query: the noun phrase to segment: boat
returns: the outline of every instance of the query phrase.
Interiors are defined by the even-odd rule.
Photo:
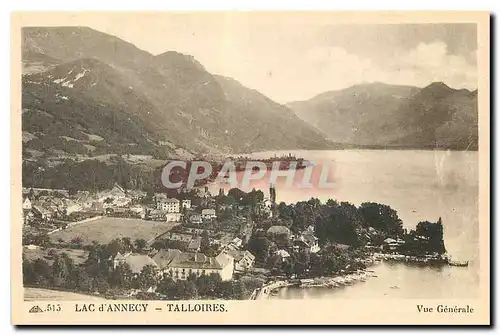
[[[451,266],[463,267],[467,267],[469,262],[467,261],[457,261],[449,260],[448,263]]]
[[[341,277],[336,277],[334,278],[333,279],[333,280],[336,284],[341,285],[345,285],[346,283],[345,279]]]
[[[348,276],[346,276],[344,280],[346,286],[347,285],[352,285],[354,283],[354,279],[352,277]]]

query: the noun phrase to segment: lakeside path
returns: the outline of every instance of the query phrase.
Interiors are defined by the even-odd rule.
[[[284,287],[290,286],[291,284],[287,281],[278,281],[263,286],[260,288],[255,290],[252,294],[250,298],[250,300],[258,300],[267,299],[269,296],[272,290],[277,289]]]
[[[347,286],[356,284],[356,282],[363,282],[372,277],[377,277],[373,270],[359,271],[355,273],[340,275],[333,277],[322,277],[306,279],[301,279],[302,283],[298,286],[302,288],[313,287],[331,287],[333,288],[341,286]],[[273,290],[291,286],[297,286],[297,283],[292,283],[288,281],[277,281],[265,285],[255,290],[252,294],[249,299],[254,300],[268,299],[270,296]]]

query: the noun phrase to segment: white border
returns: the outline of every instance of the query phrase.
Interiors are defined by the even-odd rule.
[[[16,0],[15,2],[5,1],[1,2],[0,20],[2,49],[0,56],[3,67],[0,93],[3,108],[0,114],[0,157],[7,157],[7,162],[1,164],[0,204],[4,217],[0,244],[4,262],[10,257],[10,235],[9,231],[10,219],[6,218],[6,213],[10,213],[10,145],[10,44],[10,11],[71,11],[94,10],[126,11],[139,10],[488,10],[495,12],[500,6],[498,1],[476,0],[446,2],[433,0],[407,1],[394,1],[384,0],[370,1],[352,0],[340,2],[339,1],[311,0],[304,1],[290,0],[280,2],[265,0],[241,0],[236,3],[234,0],[218,0],[204,1],[186,0],[167,3],[161,0],[155,1],[147,0],[135,1],[113,0],[109,1],[89,0],[84,1],[66,0],[48,1]],[[16,330],[10,324],[10,276],[5,272],[0,278],[2,289],[2,303],[0,309],[1,325],[0,330],[2,334],[13,334]],[[440,334],[444,329],[426,329],[419,329],[429,334]],[[81,331],[76,328],[60,330],[64,334],[70,334]],[[158,329],[158,331],[173,333],[180,332],[175,329]],[[266,334],[277,330],[254,329],[260,333]],[[94,329],[95,333],[101,334],[112,329]],[[493,241],[500,241],[498,227]],[[497,86],[492,95],[498,97],[500,93]],[[198,333],[200,329],[184,331],[184,333]],[[343,329],[334,329],[335,333],[348,333]],[[494,207],[500,208],[500,200],[496,199]],[[498,266],[500,260],[494,256],[495,262],[494,266]],[[468,329],[467,332],[475,332],[480,330]],[[495,33],[494,42],[498,43],[498,38]],[[500,122],[497,115],[495,126]],[[498,321],[498,314],[492,319]],[[361,328],[353,333],[361,332]],[[10,268],[4,263],[4,268]],[[496,155],[500,149],[496,148]],[[494,75],[490,80],[494,81]],[[384,328],[378,331],[386,331]],[[305,332],[308,330],[300,329]]]

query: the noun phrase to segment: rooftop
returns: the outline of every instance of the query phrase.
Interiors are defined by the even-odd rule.
[[[231,258],[227,255],[221,254],[216,257],[209,257],[201,253],[193,252],[182,252],[176,249],[165,249],[159,251],[152,259],[162,268],[167,268],[172,267],[176,268],[207,269],[221,269],[229,263]]]

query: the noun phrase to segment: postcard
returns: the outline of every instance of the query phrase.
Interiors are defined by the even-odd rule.
[[[11,15],[12,94],[11,109],[11,248],[12,324],[21,325],[490,325],[490,15],[486,12],[317,12],[16,12]]]

